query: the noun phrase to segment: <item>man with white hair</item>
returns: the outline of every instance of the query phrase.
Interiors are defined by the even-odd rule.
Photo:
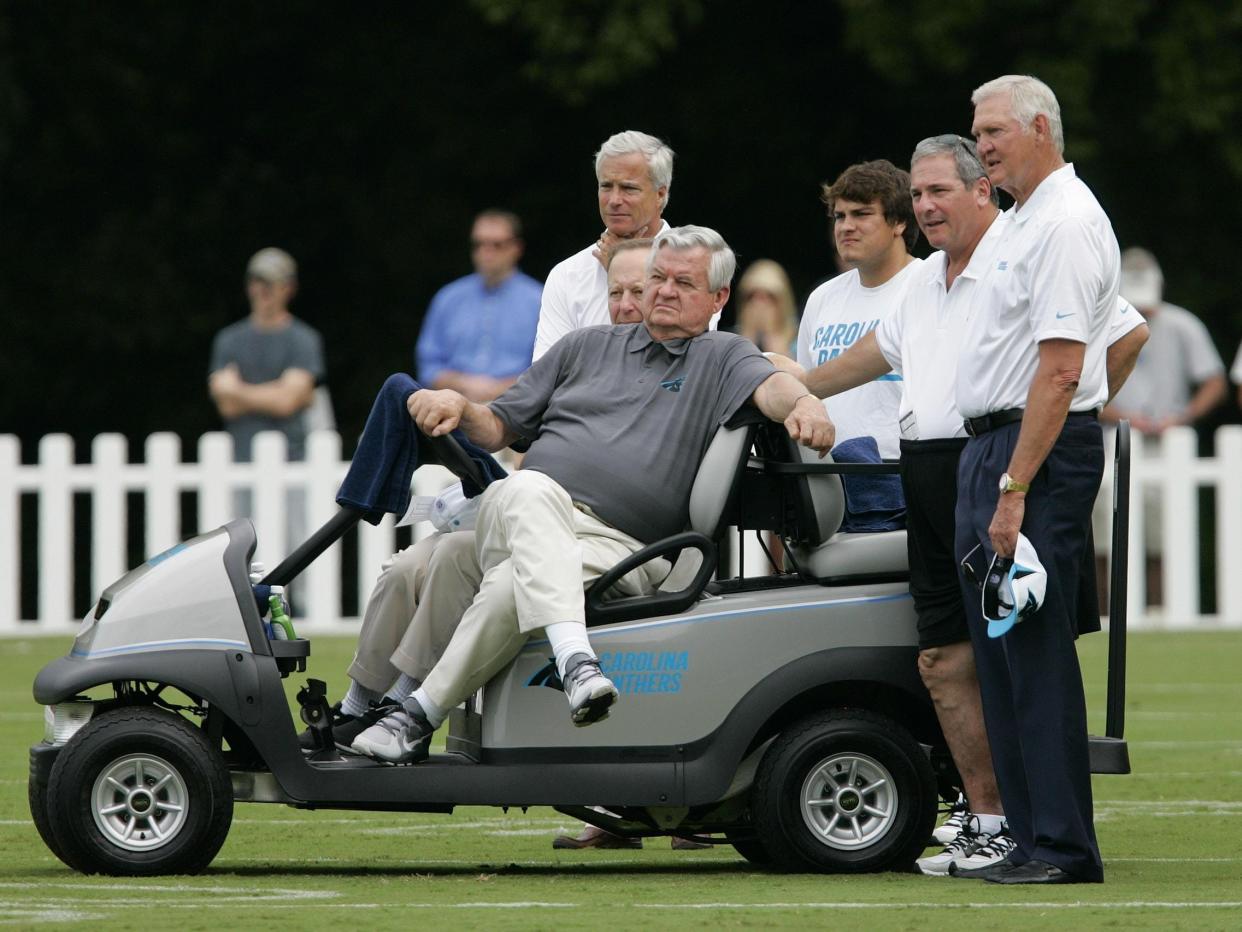
[[[454,522],[468,529],[440,531],[391,556],[384,564],[363,614],[356,652],[348,670],[350,684],[344,697],[332,710],[332,732],[335,744],[347,750],[356,736],[380,718],[376,710],[417,690],[441,655],[478,590],[483,575],[477,557],[473,527],[474,513],[467,508],[454,515]],[[641,303],[651,238],[622,240],[610,254],[608,270],[608,311],[611,324],[633,324],[642,322]],[[304,749],[315,746],[311,729],[305,729],[299,737]],[[608,846],[614,835],[594,846]]]
[[[955,396],[970,438],[960,456],[955,556],[966,565],[977,555],[990,576],[1008,572],[1021,535],[1033,548],[1046,573],[1045,596],[1035,612],[1001,636],[990,637],[979,593],[964,576],[962,583],[994,770],[1015,848],[1002,862],[976,870],[949,870],[956,875],[1014,884],[1100,882],[1104,873],[1094,829],[1085,703],[1075,643],[1079,625],[1076,595],[1087,542],[1091,509],[1105,460],[1097,412],[1107,400],[1106,347],[1111,317],[1117,306],[1120,252],[1107,215],[1064,157],[1059,104],[1046,84],[1030,76],[1007,75],[975,90],[973,132],[989,180],[1014,198],[1003,235],[962,339]]]
[[[981,311],[975,305],[1007,223],[997,210],[995,194],[971,143],[953,133],[922,139],[911,156],[909,195],[919,227],[936,251],[917,272],[902,300],[885,319],[842,354],[807,372],[804,382],[819,396],[834,396],[895,369],[903,375],[899,413],[904,432],[900,443],[902,484],[908,510],[908,549],[911,593],[918,617],[919,667],[965,790],[964,807],[946,826],[944,851],[918,860],[916,865],[923,874],[945,876],[951,865],[966,869],[999,862],[1013,849],[992,767],[953,542],[956,479],[960,455],[968,439],[955,400],[959,344],[968,317]],[[1137,315],[1117,315],[1109,340],[1109,371],[1118,381],[1146,337]]]
[[[562,337],[579,328],[609,323],[607,300],[607,257],[618,242],[631,239],[653,237],[669,227],[661,217],[667,205],[673,174],[674,151],[657,137],[629,129],[609,137],[594,155],[599,214],[606,228],[596,242],[552,267],[544,286],[533,356],[536,361]]]
[[[707,331],[709,320],[726,303],[736,258],[715,230],[689,226],[668,230],[656,239],[643,300],[643,325],[588,327],[565,337],[520,377],[516,385],[489,405],[474,404],[453,391],[417,391],[409,400],[409,410],[422,432],[438,437],[460,426],[473,443],[494,451],[522,436],[532,441],[522,470],[489,486],[483,495],[475,528],[479,561],[484,573],[479,591],[442,656],[421,687],[353,741],[354,750],[389,762],[408,763],[425,758],[432,733],[448,712],[508,663],[532,634],[541,629],[550,642],[575,725],[589,725],[606,717],[619,692],[601,671],[584,623],[582,590],[614,563],[654,540],[685,529],[690,491],[701,457],[715,431],[748,399],[803,444],[825,452],[831,436],[822,406],[791,374],[776,371],[751,343],[735,335]],[[668,572],[667,561],[654,561],[626,576],[619,585],[625,594],[651,593]],[[682,441],[670,456],[669,435]]]

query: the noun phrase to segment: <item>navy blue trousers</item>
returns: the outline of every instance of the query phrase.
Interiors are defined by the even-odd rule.
[[[1093,502],[1099,487],[1104,457],[1100,427],[1094,419],[1071,415],[1027,493],[1022,531],[1035,548],[1049,576],[1043,607],[998,639],[987,638],[979,588],[963,577],[962,584],[993,762],[1005,815],[1018,847],[1010,857],[1016,864],[1039,858],[1085,880],[1103,880],[1103,868],[1094,830],[1085,702],[1075,643],[1078,628],[1076,592],[1082,568]],[[1014,423],[969,440],[959,462],[955,545],[959,561],[979,543],[990,561],[992,554],[988,531],[998,500],[997,482],[1010,463],[1021,425]]]

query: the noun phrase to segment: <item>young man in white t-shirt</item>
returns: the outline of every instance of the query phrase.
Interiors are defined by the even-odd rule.
[[[909,255],[919,235],[911,207],[909,175],[885,159],[851,165],[830,185],[823,185],[822,197],[832,221],[835,246],[848,270],[816,288],[807,301],[800,326],[797,347],[797,362],[808,371],[839,355],[876,327],[896,309],[921,261]],[[901,396],[901,376],[890,373],[824,402],[836,429],[837,443],[859,436],[874,436],[882,459],[899,458],[898,408]]]

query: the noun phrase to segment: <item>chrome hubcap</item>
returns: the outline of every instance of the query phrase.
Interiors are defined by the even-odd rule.
[[[188,790],[182,776],[167,761],[150,754],[133,754],[119,758],[106,767],[97,778],[92,789],[92,813],[96,826],[111,843],[130,851],[150,851],[171,842],[184,826],[189,810]]]
[[[898,796],[891,773],[878,761],[861,753],[840,753],[825,759],[812,768],[801,789],[800,806],[805,824],[820,841],[832,848],[843,850],[855,850],[869,846],[884,836],[891,829],[898,807]]]

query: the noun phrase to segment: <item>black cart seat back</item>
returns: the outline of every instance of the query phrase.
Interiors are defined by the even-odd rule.
[[[603,624],[684,611],[699,598],[715,566],[716,554],[714,543],[726,530],[735,509],[740,480],[750,450],[755,427],[751,424],[734,427],[722,426],[716,431],[702,459],[691,490],[688,531],[650,544],[619,563],[598,579],[586,593],[587,625]],[[653,595],[605,600],[605,595],[615,582],[642,564],[658,556],[674,560],[673,568]]]
[[[840,475],[817,473],[785,476],[793,489],[787,488],[787,497],[798,511],[795,524],[801,529],[800,538],[792,543],[793,556],[803,574],[822,582],[839,582],[869,579],[901,578],[909,575],[905,530],[870,533],[850,533],[839,531],[845,516],[844,486]],[[797,444],[786,436],[786,454],[792,462],[829,464],[833,462],[830,456],[820,459],[815,451]]]

